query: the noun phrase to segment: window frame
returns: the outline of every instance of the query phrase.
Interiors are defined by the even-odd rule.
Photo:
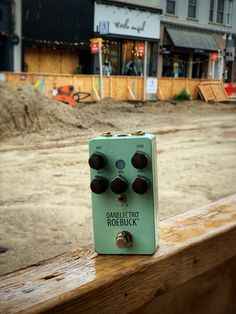
[[[210,0],[209,15],[209,22],[212,22],[213,23],[215,19],[215,0]]]
[[[192,19],[196,19],[197,17],[197,9],[198,1],[196,0],[188,0],[188,18]],[[193,15],[195,16],[190,16],[190,9],[193,9],[194,14]],[[193,3],[194,2],[196,3]]]
[[[226,4],[225,17],[225,25],[230,26],[232,26],[232,17],[233,1],[231,0],[227,0]]]
[[[176,15],[176,0],[166,0],[166,12],[167,14]],[[173,11],[175,12],[169,12],[168,9],[168,4],[172,4],[174,9]]]
[[[225,0],[218,0],[217,3],[216,18],[216,23],[219,24],[224,25],[225,17],[225,5],[226,1]],[[219,5],[221,1],[223,2],[223,4],[222,8],[223,9],[219,8]],[[221,16],[221,18],[219,21],[218,17]]]

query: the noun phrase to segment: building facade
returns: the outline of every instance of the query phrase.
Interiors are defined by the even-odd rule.
[[[94,36],[103,39],[103,59],[102,61],[105,74],[120,75],[130,75],[143,76],[144,72],[144,60],[146,57],[147,63],[146,68],[148,76],[157,76],[158,46],[160,38],[160,15],[162,12],[160,9],[149,6],[140,5],[129,2],[125,3],[121,1],[114,1],[101,0],[95,1],[94,12]],[[98,57],[94,58],[94,73],[99,73],[99,68]]]
[[[103,71],[105,75],[143,75],[145,62],[147,76],[170,77],[206,78],[222,79],[227,82],[236,81],[236,63],[235,54],[236,32],[236,0],[149,0],[145,1],[139,0],[42,0],[38,1],[24,0],[2,0],[0,4],[0,70],[25,71],[43,73],[99,74],[99,59],[97,54],[91,54],[90,40],[98,37],[103,39],[102,56]],[[21,32],[21,16],[22,18],[22,35]]]
[[[153,4],[157,1],[150,0],[143,6],[141,1],[82,0],[78,1],[70,0],[43,0],[39,1],[23,0],[23,19],[24,69],[31,72],[99,74],[99,59],[97,54],[91,54],[90,44],[90,40],[97,37],[102,38],[103,42],[102,53],[102,61],[104,73],[110,75],[143,75],[144,67],[144,53],[147,58],[147,71],[149,75],[157,76],[158,45],[160,38],[160,18],[161,10]]]
[[[236,81],[235,60],[236,14],[236,0],[207,0],[203,1],[197,0],[160,0],[159,5],[163,12],[161,19],[161,37],[159,49],[159,53],[158,76],[163,76],[222,79],[225,81]]]
[[[90,53],[89,40],[93,35],[94,0],[81,0],[77,1],[71,0],[42,0],[38,1],[22,0],[22,33],[24,62],[23,69],[25,71],[41,73],[56,73],[60,74],[69,73],[78,73],[92,74],[92,57]]]

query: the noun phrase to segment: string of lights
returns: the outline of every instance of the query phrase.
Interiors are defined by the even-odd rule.
[[[21,40],[32,43],[33,44],[38,44],[47,46],[51,46],[58,47],[65,46],[73,48],[78,47],[90,46],[90,41],[67,42],[58,40],[54,40],[36,39],[23,36],[22,35]],[[108,39],[103,39],[103,41],[102,50],[104,54],[110,54],[111,52],[111,48],[112,46],[116,46],[118,45],[118,41],[116,41]],[[168,56],[168,60],[175,62],[187,64],[201,64],[209,62],[209,58],[203,60],[195,61],[185,61],[177,60],[174,58],[170,56]],[[125,43],[128,47],[132,47],[131,53],[135,56],[139,57],[143,55],[138,52],[139,51],[137,47],[133,45],[133,42],[126,41]],[[12,38],[15,34],[7,32],[0,32],[0,35],[7,37],[11,37]]]

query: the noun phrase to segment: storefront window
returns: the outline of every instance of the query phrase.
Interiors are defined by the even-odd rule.
[[[182,77],[186,77],[187,71],[188,61],[188,56],[186,55],[182,55],[178,54],[180,55],[172,55],[164,56],[163,61],[163,71],[162,76],[165,77],[173,77],[177,78]]]
[[[102,53],[103,75],[118,75],[139,76],[143,76],[144,74],[145,43],[142,41],[134,41],[114,40],[110,39],[108,40],[104,40],[103,44]],[[151,56],[157,59],[157,44],[152,42],[152,44],[148,43],[147,48],[147,75],[156,76],[157,66],[157,61],[156,59],[154,63],[152,59],[151,61]],[[95,73],[99,73],[98,60],[98,56],[96,56],[96,62]]]
[[[114,75],[118,74],[119,70],[118,58],[119,52],[119,46],[117,42],[115,41],[107,41],[109,40],[105,41],[104,40],[102,52],[103,54],[103,74],[106,75]]]
[[[123,55],[122,62],[122,74],[126,75],[130,75],[143,76],[144,56],[144,43],[142,42],[133,42],[129,41],[122,44],[122,57]]]

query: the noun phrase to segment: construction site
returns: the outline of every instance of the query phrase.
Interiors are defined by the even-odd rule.
[[[126,314],[236,314],[236,309],[236,90],[236,0],[145,0],[39,0],[0,0],[0,278],[0,313],[71,314]]]
[[[206,204],[235,193],[236,179],[236,165],[235,161],[236,149],[236,105],[229,103],[208,103],[198,100],[179,102],[174,101],[140,102],[122,102],[108,97],[97,103],[81,103],[75,107],[55,101],[41,95],[33,86],[25,85],[17,88],[1,82],[0,90],[1,121],[0,125],[1,147],[1,199],[0,214],[1,220],[0,245],[8,250],[0,256],[0,273],[7,273],[76,248],[92,243],[92,224],[91,201],[89,184],[88,143],[91,138],[108,131],[117,134],[129,133],[136,130],[156,134],[157,140],[159,218],[163,219]]]

